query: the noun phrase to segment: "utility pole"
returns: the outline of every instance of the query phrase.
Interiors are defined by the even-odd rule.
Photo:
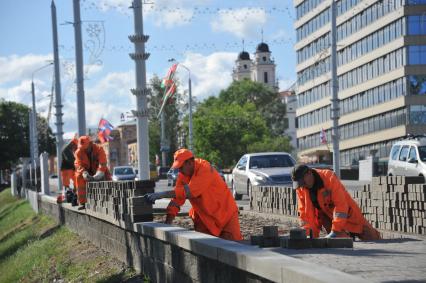
[[[338,91],[337,68],[337,52],[336,21],[337,13],[335,0],[331,0],[331,64],[331,73],[332,77],[331,79],[332,87],[331,112],[331,116],[333,123],[332,131],[333,153],[333,169],[336,175],[340,178],[340,161],[339,142],[340,138],[339,131],[339,106]]]
[[[33,136],[33,154],[34,156],[33,161],[32,165],[33,163],[34,168],[37,168],[38,158],[38,136],[36,112],[35,95],[35,91],[33,79],[32,80],[31,84],[32,96],[32,116]]]
[[[33,126],[33,118],[32,111],[30,108],[29,113],[29,138],[30,152],[30,156],[31,164],[34,164],[34,145]]]
[[[193,147],[193,135],[192,116],[192,83],[189,69],[188,68],[189,76],[188,80],[189,96],[189,150],[193,152],[194,154]]]
[[[136,96],[137,110],[132,112],[137,121],[137,142],[139,178],[142,180],[149,180],[150,177],[149,172],[149,143],[148,120],[147,97],[149,90],[146,86],[146,68],[145,61],[149,58],[149,53],[145,53],[145,44],[148,40],[149,36],[143,34],[143,14],[142,12],[143,8],[141,0],[134,0],[131,7],[134,13],[134,26],[135,34],[128,37],[133,44],[134,42],[135,53],[128,54],[135,62],[136,70],[135,74],[136,78],[136,88],[130,91]]]
[[[165,130],[165,111],[163,110],[161,114],[161,135],[160,148],[162,156],[162,161],[161,163],[163,167],[167,166],[167,152],[169,151],[168,144],[166,139]]]
[[[62,181],[60,177],[60,168],[62,161],[63,133],[63,129],[62,128],[63,124],[62,119],[63,114],[62,112],[61,93],[60,70],[58,46],[57,23],[56,12],[56,8],[53,0],[52,0],[51,7],[52,28],[53,44],[54,58],[55,90],[55,94],[56,126],[56,143],[57,161],[58,191],[62,191]]]
[[[86,129],[85,106],[84,81],[83,60],[82,39],[81,28],[80,5],[80,0],[73,0],[73,4],[74,22],[73,24],[74,28],[75,46],[76,62],[76,72],[77,94],[77,110],[78,128],[78,132],[79,136],[86,135]]]

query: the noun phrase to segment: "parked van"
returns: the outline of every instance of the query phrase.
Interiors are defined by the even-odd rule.
[[[389,158],[388,167],[388,176],[394,176],[398,175],[407,176],[421,176],[426,177],[426,135],[422,136],[416,136],[410,137],[404,140],[396,142],[392,147]]]

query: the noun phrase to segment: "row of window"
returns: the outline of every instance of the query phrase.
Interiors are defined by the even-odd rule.
[[[411,65],[426,65],[426,45],[422,45],[424,46],[408,46],[408,64]]]
[[[385,15],[397,9],[403,5],[404,0],[384,0],[378,2],[367,8],[348,20],[341,24],[337,28],[337,40],[339,41],[349,36],[367,26],[371,24]],[[296,30],[297,36],[297,41],[300,41],[330,22],[331,11],[329,7],[318,15],[300,27]]]
[[[357,111],[362,110],[389,101],[393,100],[401,96],[406,96],[406,78],[400,78],[398,79],[355,95],[339,101],[340,115],[342,116]],[[331,110],[331,104],[298,117],[298,124],[299,128],[305,128],[320,124],[330,120]]]
[[[414,15],[399,19],[391,24],[348,46],[338,52],[338,66],[346,64],[398,38],[407,34],[410,35],[426,35],[426,15]],[[329,48],[330,44],[330,33],[328,33],[314,41],[297,52],[297,62],[298,64],[308,59]],[[406,32],[406,21],[408,27]]]
[[[396,50],[374,60],[370,62],[352,70],[343,74],[338,77],[339,85],[339,89],[342,90],[355,86],[382,75],[396,69],[400,68],[406,64],[405,59],[405,48],[401,48]]]
[[[331,63],[331,58],[330,56],[306,68],[300,72],[297,73],[298,81],[298,85],[302,85],[311,80],[313,80],[318,77],[330,71]]]
[[[337,40],[339,41],[349,36],[367,26],[378,20],[389,13],[394,11],[403,6],[403,2],[406,0],[384,0],[376,3],[361,12],[342,24],[337,27]]]
[[[311,11],[324,1],[322,0],[307,0],[302,3],[296,7],[296,14],[297,20],[298,20],[305,15]],[[341,1],[336,1],[336,8],[337,14],[338,16],[345,13],[347,11],[358,4],[361,0],[339,0]]]
[[[354,165],[358,165],[360,160],[364,159],[370,155],[371,150],[377,150],[376,156],[380,158],[384,158],[389,157],[390,152],[393,144],[400,139],[393,139],[395,140],[390,140],[378,143],[363,146],[354,148],[340,152],[340,165],[343,167]]]
[[[296,30],[297,36],[297,41],[299,41],[305,38],[322,27],[326,24],[330,22],[331,16],[330,8],[327,8],[318,15],[306,23],[304,24]]]
[[[332,92],[330,81],[328,81],[324,83],[297,95],[297,107],[300,108],[306,105],[308,105],[317,101],[323,98],[331,95],[331,90]]]
[[[356,137],[383,130],[407,124],[407,112],[406,108],[400,108],[402,109],[394,110],[389,112],[350,123],[340,126],[339,125],[340,140],[350,139]],[[314,134],[303,137],[298,139],[299,150],[303,150],[311,148],[321,146],[320,132]],[[329,143],[331,136],[331,130],[325,130],[325,134]]]
[[[387,44],[404,35],[405,35],[405,18],[401,18],[396,21],[360,40],[350,45],[338,52],[338,66],[344,65],[351,62],[360,57],[382,46]]]

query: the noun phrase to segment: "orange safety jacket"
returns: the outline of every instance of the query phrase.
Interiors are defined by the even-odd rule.
[[[223,228],[238,211],[236,203],[229,189],[224,181],[216,170],[209,162],[202,159],[196,158],[193,176],[189,177],[179,173],[174,191],[177,196],[171,200],[167,208],[167,214],[175,217],[187,198],[192,206],[190,216],[194,219],[197,215],[204,225],[205,225],[212,235],[219,236]]]
[[[75,153],[75,166],[77,174],[81,174],[85,171],[88,171],[89,174],[93,176],[97,171],[101,171],[105,173],[106,180],[110,180],[111,176],[107,166],[107,162],[106,155],[104,149],[100,146],[96,144],[92,143],[91,152],[87,153],[87,149],[78,148]]]
[[[330,170],[311,169],[318,173],[323,182],[324,186],[317,191],[317,198],[320,210],[316,208],[313,204],[309,193],[309,189],[304,187],[297,189],[298,203],[298,211],[302,226],[306,229],[307,236],[312,228],[314,237],[318,237],[322,226],[321,218],[320,214],[322,213],[332,220],[332,225],[331,230],[338,232],[345,231],[360,234],[363,230],[363,226],[366,221],[359,207],[349,194],[337,176]]]

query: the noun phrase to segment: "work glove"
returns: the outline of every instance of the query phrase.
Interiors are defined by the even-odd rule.
[[[164,197],[165,192],[159,192],[155,193],[150,193],[146,194],[143,196],[146,202],[150,204],[155,204],[155,201]]]
[[[349,237],[347,233],[343,231],[343,232],[332,231],[324,238],[347,238]]]
[[[85,180],[89,182],[89,181],[93,181],[93,177],[86,171],[84,171],[82,175],[84,179]]]
[[[94,174],[93,179],[96,181],[100,181],[104,179],[105,175],[105,173],[101,171],[97,171],[95,175]]]

